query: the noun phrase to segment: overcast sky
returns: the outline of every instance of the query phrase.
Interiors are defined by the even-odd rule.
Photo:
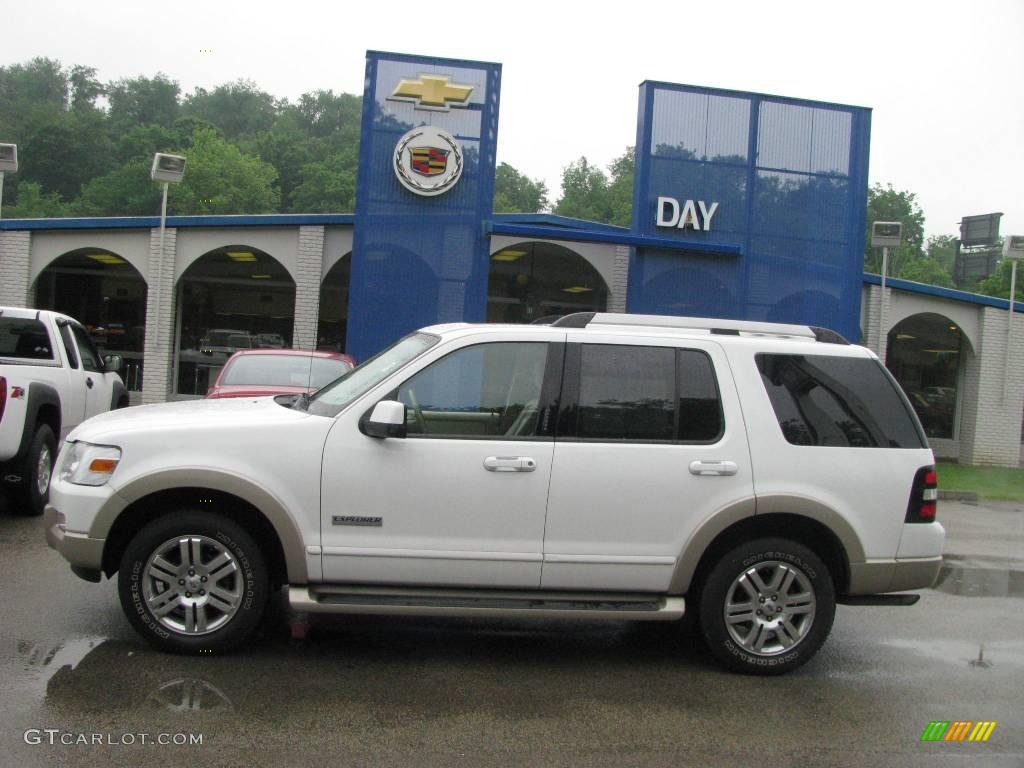
[[[498,157],[531,177],[546,180],[553,201],[559,194],[561,167],[582,155],[603,167],[635,141],[638,84],[645,79],[754,91],[872,107],[870,179],[915,192],[924,211],[928,234],[956,233],[960,216],[1003,211],[1001,234],[1024,233],[1024,49],[1024,0],[927,0],[776,2],[728,0],[608,3],[517,0],[510,2],[345,2],[182,0],[172,3],[107,0],[61,2],[0,0],[0,65],[42,56],[95,67],[102,81],[161,71],[179,82],[184,92],[246,77],[274,95],[291,98],[318,88],[361,94],[366,49],[373,49],[500,62],[503,67]]]

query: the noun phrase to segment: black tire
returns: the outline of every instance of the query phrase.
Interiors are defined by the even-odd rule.
[[[48,425],[42,424],[38,426],[22,465],[22,481],[15,491],[13,509],[16,513],[27,516],[38,516],[42,514],[49,497],[49,480],[52,473],[56,455],[56,440],[52,430]],[[45,477],[45,489],[41,491],[42,478],[40,468],[47,455],[48,457],[48,472]]]
[[[819,557],[803,544],[780,538],[764,538],[741,544],[724,555],[707,573],[699,598],[700,629],[706,644],[718,661],[731,670],[754,675],[777,675],[792,671],[810,660],[828,637],[835,615],[835,592],[830,573]],[[733,622],[726,621],[727,603],[733,605]],[[758,580],[767,589],[761,590],[757,585]],[[771,590],[773,578],[779,580]],[[810,600],[801,596],[812,595]]]
[[[156,519],[141,529],[129,543],[121,560],[118,578],[119,594],[123,609],[134,627],[144,638],[158,649],[178,653],[223,653],[243,643],[253,635],[263,616],[270,588],[264,556],[252,537],[236,522],[220,515],[186,509]],[[161,552],[166,552],[163,562],[173,566],[174,576],[180,576],[179,584],[172,584],[173,576],[164,581],[154,578],[149,561]],[[218,580],[216,576],[224,566],[206,571],[206,564],[226,554],[234,561],[235,570]],[[187,561],[181,553],[175,558],[175,539],[186,539],[197,542],[197,556]],[[218,606],[228,603],[205,589],[215,584],[221,594],[230,591],[238,604],[231,613]],[[161,618],[146,597],[155,599],[171,609]],[[199,610],[210,626],[205,632],[198,620]],[[198,562],[193,575],[189,575],[189,562]]]

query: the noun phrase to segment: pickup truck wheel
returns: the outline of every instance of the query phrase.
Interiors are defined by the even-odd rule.
[[[49,497],[49,486],[56,454],[56,441],[52,430],[48,425],[42,424],[37,429],[24,460],[22,471],[23,480],[14,508],[20,515],[37,516],[42,514]]]
[[[775,675],[791,671],[806,663],[819,649],[830,631],[835,611],[835,592],[829,571],[813,551],[798,543],[780,538],[765,538],[744,543],[726,554],[709,571],[699,598],[701,631],[711,653],[729,669],[750,674]]]
[[[190,510],[179,510],[151,522],[140,530],[130,542],[122,558],[119,571],[119,595],[124,610],[137,631],[158,649],[180,653],[224,652],[247,640],[259,625],[269,595],[269,580],[264,558],[257,544],[240,525],[223,516]]]

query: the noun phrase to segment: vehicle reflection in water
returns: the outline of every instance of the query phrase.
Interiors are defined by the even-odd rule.
[[[1024,571],[975,565],[947,558],[944,562],[937,581],[933,588],[938,591],[954,595],[974,597],[1024,597]]]
[[[234,713],[234,707],[229,698],[214,685],[203,679],[190,677],[173,680],[161,685],[148,696],[147,701],[150,706],[177,714],[190,714],[201,711],[219,710]]]
[[[189,717],[200,711],[205,714],[230,716],[236,713],[235,705],[225,691],[224,681],[210,682],[206,670],[216,671],[208,660],[191,657],[172,657],[122,641],[94,639],[66,644],[61,652],[52,655],[51,672],[41,677],[41,688],[45,689],[46,704],[56,710],[80,712],[160,712],[173,717]],[[77,657],[70,656],[69,647],[80,650]]]
[[[25,641],[18,641],[18,655],[23,658],[30,688],[41,697],[47,691],[50,680],[64,670],[73,671],[83,659],[89,655],[93,650],[104,643],[107,638],[99,637],[84,637],[60,642],[50,647]]]

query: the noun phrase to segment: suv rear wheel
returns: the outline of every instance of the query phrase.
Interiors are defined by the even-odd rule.
[[[119,571],[119,594],[123,609],[139,633],[159,649],[183,653],[224,652],[247,640],[257,628],[267,602],[269,583],[265,561],[258,546],[244,529],[232,520],[220,515],[183,510],[156,519],[141,529],[130,542],[123,556]]]
[[[788,672],[804,664],[817,652],[829,633],[835,614],[835,594],[830,572],[815,553],[799,543],[779,538],[766,538],[747,542],[731,550],[710,569],[699,597],[700,624],[703,636],[712,654],[730,669],[751,674],[772,675]]]

